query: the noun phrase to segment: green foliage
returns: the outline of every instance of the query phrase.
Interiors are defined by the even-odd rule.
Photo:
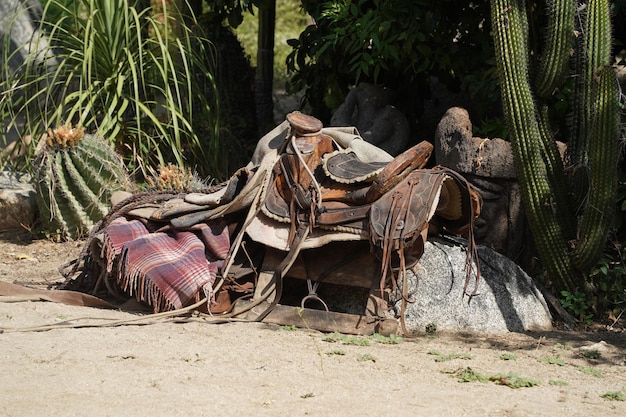
[[[394,334],[390,334],[389,336],[384,336],[377,333],[373,333],[375,334],[371,337],[377,342],[383,344],[399,344],[403,341],[402,337],[398,336]]]
[[[521,377],[514,373],[510,373],[506,374],[501,374],[490,376],[489,380],[499,385],[504,385],[510,388],[514,389],[528,387],[533,387],[539,385],[539,382],[535,380],[523,377]]]
[[[608,242],[600,258],[590,273],[590,278],[595,284],[596,289],[589,301],[597,312],[601,312],[612,311],[614,316],[618,316],[623,307],[626,302],[626,246],[624,246],[624,237],[617,238],[617,236]]]
[[[326,355],[330,356],[334,355],[339,356],[345,356],[346,354],[345,350],[341,349],[334,349],[334,350],[327,352],[326,351]]]
[[[602,398],[612,401],[626,401],[626,394],[625,394],[621,391],[609,391],[599,396]]]
[[[579,354],[584,357],[584,358],[593,360],[598,359],[601,357],[601,353],[597,350],[591,349],[593,350],[580,350]]]
[[[322,116],[339,106],[350,88],[362,81],[384,85],[404,94],[405,100],[411,98],[414,106],[419,106],[418,99],[427,96],[426,86],[429,75],[435,75],[447,85],[458,87],[465,76],[484,73],[486,63],[493,53],[489,43],[488,28],[484,26],[487,4],[480,2],[465,2],[453,0],[444,0],[437,2],[403,0],[399,1],[369,0],[322,1],[303,1],[303,7],[314,19],[316,24],[307,27],[298,38],[288,41],[294,51],[287,57],[287,67],[291,74],[291,87],[293,91],[305,90],[307,100],[312,106],[315,114]]]
[[[470,367],[460,368],[453,374],[458,377],[458,382],[479,382],[484,383],[489,382],[493,382],[498,385],[504,385],[514,389],[525,387],[531,387],[539,385],[538,381],[518,376],[517,374],[513,373],[503,374],[499,374],[488,376],[479,373],[475,371]]]
[[[460,369],[456,372],[459,382],[480,382],[485,383],[489,381],[489,377],[476,372],[470,367],[465,367],[467,368]]]
[[[550,380],[548,381],[549,385],[556,386],[568,386],[569,384],[568,382],[560,380]]]
[[[581,366],[579,369],[582,373],[593,376],[599,378],[603,377],[602,372],[600,369],[596,369],[588,366]]]
[[[373,355],[369,354],[365,353],[367,354],[358,355],[357,357],[357,361],[362,362],[368,361],[375,362],[376,362],[376,358]]]
[[[504,353],[499,356],[499,358],[502,360],[508,361],[509,360],[517,360],[517,358],[518,358],[516,354],[508,353]]]
[[[235,28],[239,27],[244,20],[244,14],[253,12],[253,6],[261,3],[265,0],[211,0],[204,2],[204,11],[209,15],[213,16],[215,22],[221,23],[222,21],[226,20],[231,27]]]
[[[340,342],[345,345],[366,346],[370,346],[370,342],[367,338],[350,335],[347,335],[335,332],[328,335],[323,338],[322,341],[332,343]]]
[[[430,355],[436,355],[435,362],[443,362],[452,360],[457,359],[470,360],[472,359],[471,355],[466,354],[458,353],[443,354],[435,350],[430,350],[432,351],[426,352]]]
[[[562,306],[566,309],[571,311],[579,320],[580,323],[590,324],[594,314],[590,313],[591,305],[586,294],[582,292],[578,291],[574,293],[570,293],[569,291],[563,290],[561,293],[562,297],[560,301]]]
[[[165,166],[167,162],[197,168],[202,175],[224,176],[223,158],[219,151],[218,101],[213,76],[215,53],[210,43],[199,33],[192,14],[185,14],[185,19],[175,21],[177,37],[163,36],[161,21],[172,21],[166,17],[151,15],[151,8],[140,8],[136,0],[47,0],[40,28],[50,39],[49,54],[44,57],[31,55],[17,73],[5,75],[0,90],[8,92],[0,98],[0,116],[8,122],[8,127],[18,128],[20,136],[41,137],[48,127],[71,123],[103,137],[122,153],[131,168],[141,168],[158,164]]]
[[[307,14],[302,10],[300,1],[294,0],[276,0],[275,40],[274,55],[274,68],[273,72],[274,90],[282,90],[286,88],[287,81],[288,77],[286,64],[287,58],[292,49],[287,42],[288,40],[298,36],[307,26]],[[253,13],[245,13],[243,17],[243,23],[236,28],[236,35],[250,57],[250,62],[257,63],[258,35],[258,19],[256,15],[256,8],[253,8]]]
[[[557,356],[551,356],[551,357],[539,359],[539,362],[550,364],[552,365],[565,366],[565,362],[560,358]]]

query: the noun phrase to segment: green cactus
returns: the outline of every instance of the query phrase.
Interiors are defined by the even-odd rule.
[[[491,0],[491,17],[504,113],[509,130],[525,209],[540,257],[552,280],[562,289],[570,291],[585,287],[585,276],[602,251],[612,219],[617,167],[619,123],[619,91],[615,75],[609,66],[611,36],[608,0],[591,1],[578,6],[574,0],[553,0],[547,2],[545,40],[537,67],[532,66],[530,61],[539,55],[529,49],[527,17],[524,0]],[[572,121],[567,140],[570,171],[582,173],[586,181],[576,183],[568,180],[548,118],[548,107],[555,91],[561,88],[568,75],[577,80],[572,98]],[[568,73],[571,59],[575,62],[573,74]]]
[[[58,233],[62,239],[75,239],[86,236],[94,225],[105,216],[109,209],[109,199],[114,191],[124,189],[129,182],[122,160],[109,146],[105,141],[97,136],[83,133],[82,129],[61,127],[49,133],[38,145],[33,166],[33,176],[42,227],[49,232]]]

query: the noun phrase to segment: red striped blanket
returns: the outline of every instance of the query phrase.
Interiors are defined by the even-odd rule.
[[[139,220],[131,220],[121,217],[112,222],[104,231],[102,250],[100,257],[107,260],[107,273],[113,273],[120,287],[129,295],[151,306],[155,312],[178,309],[194,303],[205,297],[210,300],[216,275],[226,256],[230,247],[228,228],[225,222],[219,220],[195,225],[188,231],[154,231],[151,224],[145,224]]]

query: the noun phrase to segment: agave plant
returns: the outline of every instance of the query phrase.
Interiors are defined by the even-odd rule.
[[[136,168],[172,162],[180,166],[192,166],[204,175],[225,176],[223,159],[219,152],[218,100],[213,75],[215,55],[214,48],[202,35],[190,9],[172,10],[162,6],[156,14],[151,7],[140,8],[138,0],[48,0],[44,8],[39,30],[48,36],[49,44],[45,49],[53,52],[29,56],[17,73],[0,76],[0,117],[8,121],[8,127],[17,128],[20,137],[32,137],[31,154],[35,143],[50,126],[71,124],[80,126],[103,137],[123,155],[130,166]],[[176,24],[176,30],[172,31],[166,26]]]

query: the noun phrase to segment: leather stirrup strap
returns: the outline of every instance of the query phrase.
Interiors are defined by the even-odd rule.
[[[20,297],[25,300],[41,300],[54,302],[68,305],[83,306],[112,309],[117,309],[118,307],[106,301],[91,295],[79,292],[67,290],[47,290],[35,289],[0,281],[0,296],[7,296]]]
[[[283,278],[295,261],[301,250],[302,244],[309,234],[311,229],[307,223],[301,223],[296,232],[294,240],[286,256],[274,271],[273,278],[275,289],[275,294],[274,298],[266,310],[257,317],[254,321],[261,322],[278,304],[282,295],[283,282]]]

